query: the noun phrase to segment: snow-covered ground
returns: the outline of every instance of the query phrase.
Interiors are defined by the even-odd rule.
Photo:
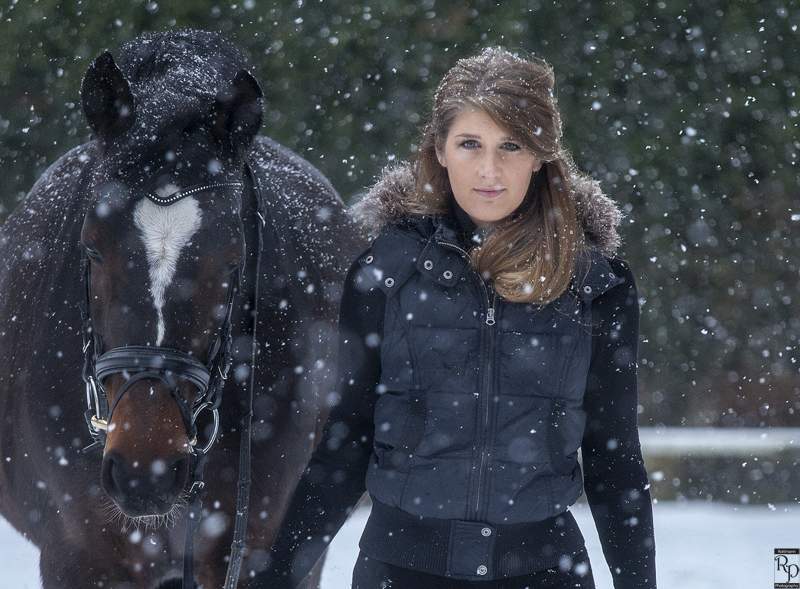
[[[660,589],[754,589],[772,587],[774,582],[773,566],[774,548],[800,548],[800,505],[739,505],[699,502],[660,502],[654,506],[657,550],[658,584]],[[38,589],[38,552],[0,518],[0,572],[2,576],[2,586],[11,589]],[[368,513],[366,508],[356,512],[332,543],[323,576],[322,589],[345,589],[349,587],[350,570],[358,552],[357,543]],[[606,569],[587,504],[579,503],[572,509],[586,536],[598,589],[612,589],[610,576]]]

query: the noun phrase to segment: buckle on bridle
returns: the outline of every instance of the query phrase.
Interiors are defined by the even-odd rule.
[[[195,433],[193,438],[189,440],[189,451],[193,454],[206,455],[215,442],[218,435],[220,423],[219,411],[216,407],[210,411],[213,417],[213,430],[205,446],[200,450],[197,449],[198,437]],[[205,402],[196,408],[193,413],[192,419],[195,423],[200,412],[210,406],[210,402]]]
[[[102,418],[97,415],[95,415],[90,418],[90,422],[91,426],[98,430],[102,430],[107,431],[108,429],[108,421]]]

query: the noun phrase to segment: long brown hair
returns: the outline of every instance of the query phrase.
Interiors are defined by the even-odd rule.
[[[442,153],[449,131],[458,115],[468,109],[483,111],[542,162],[542,168],[534,174],[523,202],[510,219],[495,223],[485,235],[482,243],[470,252],[472,263],[484,280],[491,280],[500,295],[510,301],[546,304],[556,299],[569,287],[578,258],[588,249],[572,192],[576,185],[587,178],[575,168],[570,154],[561,146],[561,121],[554,94],[554,72],[545,61],[532,57],[518,57],[501,48],[489,47],[473,58],[460,60],[444,77],[435,94],[432,114],[412,163],[416,176],[416,189],[408,204],[413,211],[425,214],[439,214],[447,211],[453,198],[447,171],[438,161],[437,152]]]

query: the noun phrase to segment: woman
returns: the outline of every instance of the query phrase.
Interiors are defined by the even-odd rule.
[[[634,280],[628,265],[614,257],[620,213],[596,184],[578,171],[562,145],[552,69],[541,60],[519,58],[499,48],[488,48],[475,58],[458,61],[441,82],[421,145],[411,164],[388,170],[356,210],[367,225],[381,233],[350,270],[342,299],[340,331],[340,388],[323,437],[297,489],[267,565],[251,585],[257,588],[295,587],[306,576],[367,486],[373,507],[362,538],[352,585],[357,589],[456,588],[508,589],[594,587],[582,535],[568,509],[585,489],[616,589],[655,588],[652,512],[637,430],[636,366],[639,310]],[[583,479],[577,450],[582,450]]]

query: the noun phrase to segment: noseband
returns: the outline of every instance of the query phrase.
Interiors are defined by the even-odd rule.
[[[90,312],[91,292],[91,261],[85,257],[82,263],[83,280],[86,292],[85,306],[83,310],[84,361],[83,378],[86,384],[87,409],[85,415],[89,431],[94,441],[85,451],[105,444],[109,425],[116,407],[127,392],[138,382],[145,379],[159,380],[166,385],[178,406],[186,429],[190,453],[204,455],[214,443],[219,429],[219,409],[222,387],[231,365],[232,328],[232,311],[235,298],[240,288],[241,267],[236,269],[230,279],[225,313],[220,332],[213,344],[205,364],[186,352],[166,347],[133,345],[114,348],[98,356],[99,342],[92,328]],[[218,183],[193,186],[178,191],[166,197],[148,194],[148,198],[159,206],[167,206],[189,195],[221,187],[241,187],[242,183]],[[213,416],[214,428],[203,450],[197,449],[197,418],[204,409],[210,410]],[[119,373],[128,377],[109,406],[103,385],[104,378]],[[186,381],[198,388],[198,396],[191,405],[181,392],[179,386],[180,381]]]

